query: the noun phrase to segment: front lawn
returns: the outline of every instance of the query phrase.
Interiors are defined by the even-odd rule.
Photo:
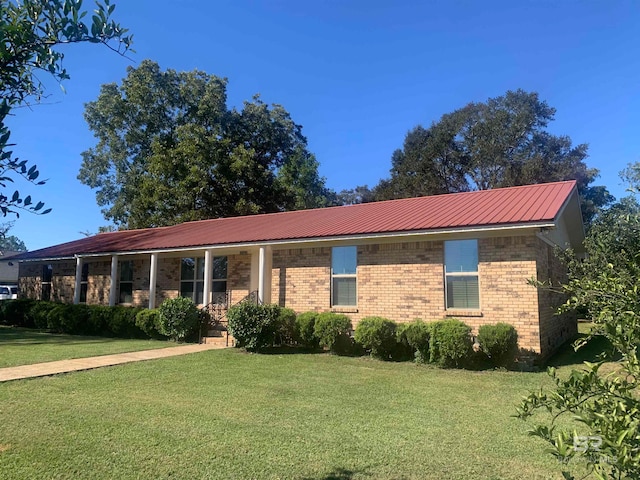
[[[350,358],[321,354],[247,354],[237,350],[215,350],[202,353],[55,376],[0,384],[0,479],[46,478],[73,479],[93,478],[266,479],[561,479],[557,463],[545,452],[543,442],[526,434],[529,425],[511,417],[523,394],[550,383],[545,373],[445,370],[406,363],[386,363],[364,358]]]
[[[110,354],[121,353],[174,346],[174,342],[151,340],[141,340],[54,334],[29,329],[0,326],[0,368],[44,362]]]

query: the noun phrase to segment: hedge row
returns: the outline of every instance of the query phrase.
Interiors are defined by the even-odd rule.
[[[228,311],[229,330],[236,340],[236,345],[254,351],[278,345],[296,345],[311,348],[323,347],[335,353],[356,353],[363,351],[383,360],[403,360],[412,359],[420,363],[430,363],[447,368],[473,367],[488,364],[500,367],[511,367],[518,351],[516,331],[513,326],[502,323],[482,326],[474,342],[470,327],[457,319],[449,319],[427,323],[421,320],[399,324],[381,317],[366,317],[359,322],[352,338],[352,322],[347,316],[335,313],[304,312],[296,316],[292,310],[273,305],[260,305],[245,303],[233,307]]]
[[[300,345],[315,348],[319,346],[325,347],[334,352],[347,352],[352,343],[349,333],[352,329],[351,320],[347,316],[331,313],[322,313],[308,312],[297,316],[293,310],[275,305],[259,305],[248,302],[244,302],[230,308],[227,314],[229,333],[236,339],[236,346],[245,348],[250,351],[256,351],[277,345]]]
[[[411,358],[420,363],[431,363],[444,367],[466,367],[485,362],[501,367],[510,367],[518,352],[516,331],[513,326],[503,323],[481,326],[474,345],[471,333],[471,328],[459,320],[451,319],[427,323],[420,320],[399,324],[381,317],[368,317],[361,320],[351,338],[352,324],[348,316],[335,313],[306,312],[296,315],[293,310],[275,305],[261,305],[245,302],[232,307],[228,312],[229,330],[236,340],[236,345],[254,351],[277,345],[299,345],[311,348],[323,347],[335,353],[357,353],[364,351],[382,360],[405,360]],[[164,301],[159,309],[150,310],[124,306],[73,305],[26,299],[0,301],[0,324],[43,329],[58,333],[136,338],[171,338],[178,341],[193,339],[204,319],[191,300],[183,298]]]
[[[194,340],[202,319],[200,312],[190,299],[181,298],[164,301],[159,309],[150,310],[142,308],[118,306],[87,305],[81,304],[77,305],[27,299],[6,300],[0,302],[0,324],[49,330],[54,333],[130,338],[149,338],[162,339],[171,338],[178,341]]]
[[[373,356],[385,360],[401,360],[411,356],[419,363],[432,363],[445,368],[457,368],[474,367],[489,364],[498,367],[508,368],[514,363],[518,350],[516,329],[512,326],[504,323],[481,326],[474,343],[470,327],[457,319],[449,319],[427,323],[420,320],[401,324],[379,317],[369,317],[361,320],[356,329],[354,338],[368,352]]]
[[[130,307],[116,306],[112,307],[95,305],[74,305],[27,299],[0,301],[0,323],[4,324],[31,328],[46,329],[55,333],[106,336],[129,338],[144,338],[148,336],[136,323],[136,316],[143,309]]]

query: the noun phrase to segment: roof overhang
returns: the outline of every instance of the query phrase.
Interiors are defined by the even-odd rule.
[[[412,231],[371,233],[323,237],[317,237],[294,239],[283,239],[249,242],[185,246],[167,248],[81,253],[71,256],[33,258],[19,260],[20,263],[68,260],[74,260],[78,258],[90,258],[110,256],[125,256],[158,253],[173,253],[206,250],[220,250],[258,248],[263,246],[280,247],[292,246],[298,248],[302,245],[309,244],[323,244],[339,242],[351,242],[392,241],[402,239],[411,240],[458,235],[493,235],[502,233],[519,234],[556,228],[556,222],[550,221],[515,224],[419,230]]]

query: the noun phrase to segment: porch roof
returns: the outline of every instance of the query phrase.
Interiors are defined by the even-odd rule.
[[[310,240],[381,234],[402,234],[474,228],[493,228],[503,226],[530,226],[556,224],[559,216],[573,196],[577,200],[576,181],[560,182],[422,197],[317,209],[205,220],[184,223],[173,226],[121,231],[105,233],[21,254],[15,257],[16,260],[67,258],[79,255],[122,253],[213,246],[260,244],[273,242]]]

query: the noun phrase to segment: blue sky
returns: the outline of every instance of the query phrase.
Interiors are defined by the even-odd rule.
[[[16,154],[37,164],[48,184],[40,187],[18,184],[20,189],[54,208],[48,216],[21,215],[12,231],[32,250],[82,237],[81,231],[94,232],[107,223],[95,201],[95,193],[76,179],[81,161],[80,153],[95,144],[83,118],[84,104],[97,98],[101,84],[122,81],[128,67],[148,58],[157,61],[163,69],[202,70],[228,79],[228,105],[239,106],[258,92],[264,102],[282,104],[302,127],[329,187],[338,190],[364,184],[372,186],[389,173],[391,153],[400,147],[408,130],[419,124],[425,125],[472,101],[483,101],[517,88],[536,92],[558,111],[549,131],[570,136],[574,144],[589,143],[588,165],[602,171],[597,183],[606,185],[617,198],[626,195],[617,173],[629,163],[640,160],[640,3],[629,1],[336,1],[299,1],[115,0],[115,18],[134,33],[134,53],[129,61],[95,45],[75,45],[65,49],[65,65],[72,78],[64,83],[66,94],[53,82],[44,105],[19,109],[9,123]]]

